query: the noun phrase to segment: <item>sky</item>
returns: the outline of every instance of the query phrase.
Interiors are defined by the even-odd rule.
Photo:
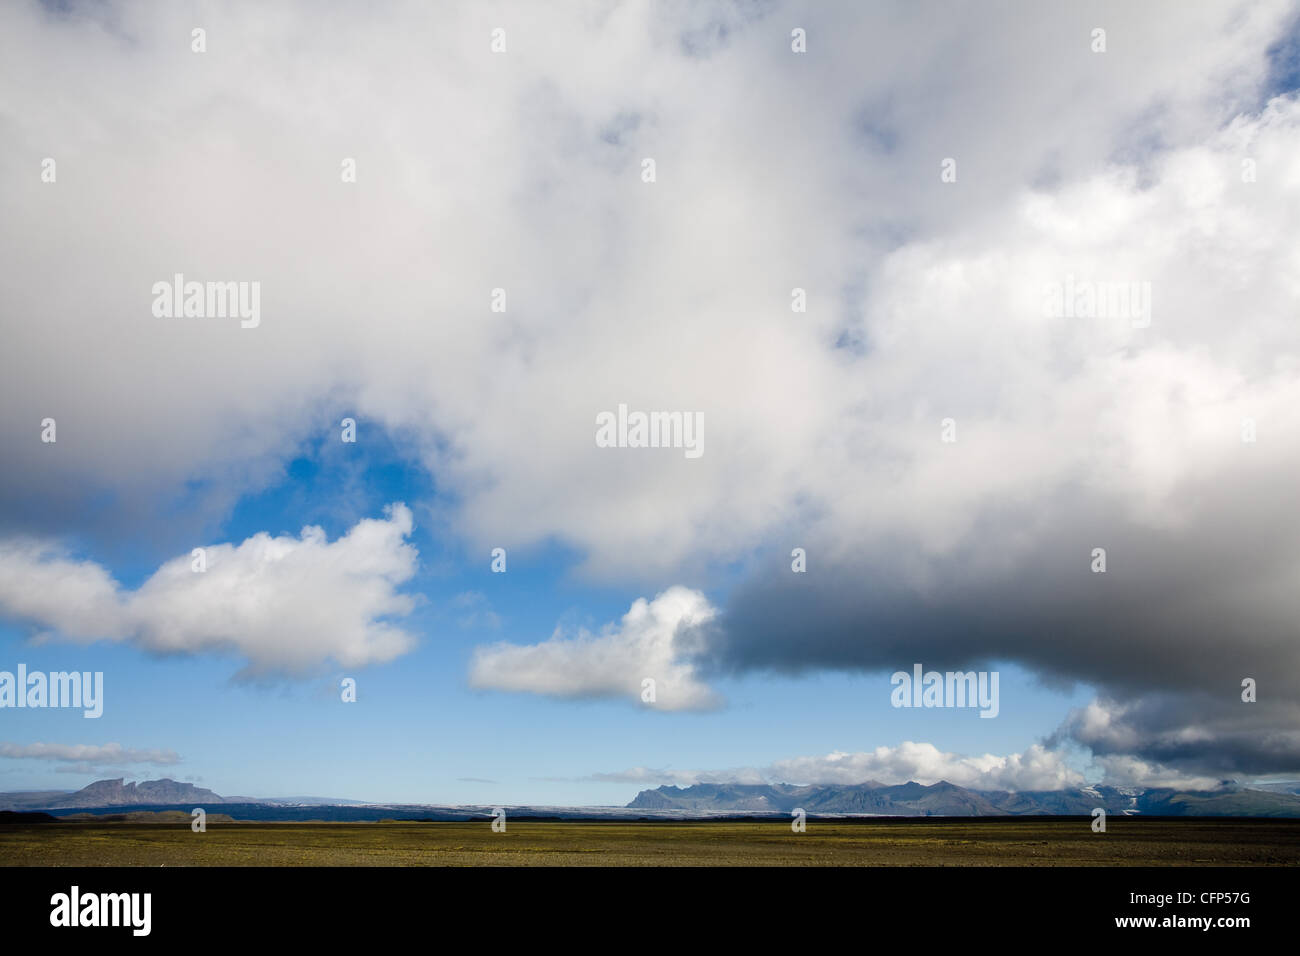
[[[1213,785],[1300,777],[1300,543],[1293,493],[1300,466],[1300,9],[1293,3],[445,3],[69,3],[0,7],[0,672],[103,672],[103,710],[0,707],[0,790],[74,789],[104,777],[185,779],[230,797],[310,795],[391,802],[622,805],[644,787],[701,782],[952,783],[984,789]],[[893,673],[996,672],[998,708],[895,706]],[[257,312],[194,315],[159,300],[176,278],[257,289]],[[691,442],[602,441],[599,422],[621,408],[699,423]]]

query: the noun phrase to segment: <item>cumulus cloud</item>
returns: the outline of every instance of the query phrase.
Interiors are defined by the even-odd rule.
[[[690,659],[695,631],[712,620],[716,612],[701,592],[674,586],[649,601],[638,598],[617,625],[611,624],[597,635],[584,631],[569,637],[557,630],[549,640],[530,645],[503,643],[477,648],[470,666],[470,685],[477,688],[532,693],[565,698],[621,698],[666,711],[711,709],[721,703],[717,694],[697,679]],[[648,699],[646,680],[653,681],[653,700]]]
[[[1070,742],[1088,748],[1109,782],[1126,783],[1140,782],[1147,773],[1152,779],[1247,780],[1293,769],[1300,746],[1300,704],[1284,698],[1248,703],[1241,701],[1239,685],[1230,694],[1214,695],[1206,693],[1155,693],[1122,699],[1106,695],[1071,713],[1047,743]]]
[[[298,536],[257,534],[237,545],[221,544],[205,547],[206,571],[196,572],[189,554],[169,560],[135,590],[124,589],[96,562],[73,558],[49,542],[20,539],[0,542],[0,613],[29,621],[57,637],[78,641],[104,639],[128,641],[150,652],[191,654],[209,652],[237,654],[246,660],[244,675],[307,674],[328,660],[350,667],[391,660],[414,647],[414,638],[388,619],[410,614],[415,599],[396,590],[415,573],[417,553],[405,540],[413,528],[411,510],[399,502],[387,508],[385,519],[365,519],[331,543],[321,528],[308,526]]]
[[[1145,761],[1129,755],[1114,755],[1096,758],[1096,763],[1103,771],[1102,783],[1118,787],[1165,787],[1177,789],[1211,789],[1222,784],[1224,779],[1206,775],[1184,773],[1161,764]]]
[[[12,759],[31,759],[74,762],[81,767],[102,763],[121,764],[146,763],[158,765],[169,765],[178,763],[181,759],[176,752],[166,749],[144,749],[126,748],[118,743],[91,745],[50,744],[44,743],[19,744],[6,742],[0,744],[0,757]]]
[[[1019,754],[969,756],[941,751],[931,743],[904,741],[895,747],[881,746],[872,751],[851,753],[836,751],[826,755],[793,757],[762,768],[744,768],[720,771],[662,770],[643,768],[594,775],[592,779],[608,782],[687,786],[697,783],[787,783],[799,785],[834,784],[853,785],[872,781],[889,785],[914,781],[928,786],[942,780],[971,789],[1020,791],[1025,790],[1053,790],[1084,785],[1084,776],[1068,767],[1059,754],[1037,743]]]

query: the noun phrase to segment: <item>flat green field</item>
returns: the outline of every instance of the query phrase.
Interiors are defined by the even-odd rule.
[[[506,865],[693,866],[697,865],[894,866],[922,865],[983,866],[1295,865],[1300,862],[1300,820],[1141,820],[1112,818],[1105,834],[1091,832],[1089,820],[889,821],[854,823],[808,821],[807,833],[794,834],[786,822],[676,823],[508,822],[507,833],[493,833],[488,823],[210,823],[206,833],[193,833],[186,824],[72,823],[0,826],[0,866],[443,866]]]

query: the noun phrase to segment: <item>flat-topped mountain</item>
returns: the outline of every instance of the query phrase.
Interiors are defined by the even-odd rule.
[[[7,804],[7,809],[37,809],[94,808],[124,806],[190,804],[200,806],[225,803],[225,799],[210,790],[165,778],[159,780],[125,783],[123,778],[96,781],[78,791],[67,793],[44,792],[24,794],[7,794],[0,798],[0,804]]]

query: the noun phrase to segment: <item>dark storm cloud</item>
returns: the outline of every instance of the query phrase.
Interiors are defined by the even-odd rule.
[[[915,661],[940,671],[1015,662],[1054,682],[1084,682],[1102,689],[1116,726],[1101,729],[1074,719],[1056,736],[1088,745],[1098,757],[1126,753],[1190,772],[1257,775],[1300,770],[1300,639],[1300,547],[1288,475],[1258,471],[1246,463],[1181,491],[1195,512],[1176,527],[1142,527],[1124,514],[1123,502],[1090,501],[1078,487],[1050,501],[992,515],[973,530],[961,548],[938,559],[923,560],[910,548],[863,550],[836,562],[831,548],[808,547],[808,572],[793,574],[787,560],[757,575],[734,593],[718,626],[702,635],[701,661],[714,672],[844,670],[879,671],[909,670]],[[1243,678],[1255,678],[1261,690],[1255,704],[1241,701]],[[1092,572],[1092,550],[1106,548],[1107,572]]]

